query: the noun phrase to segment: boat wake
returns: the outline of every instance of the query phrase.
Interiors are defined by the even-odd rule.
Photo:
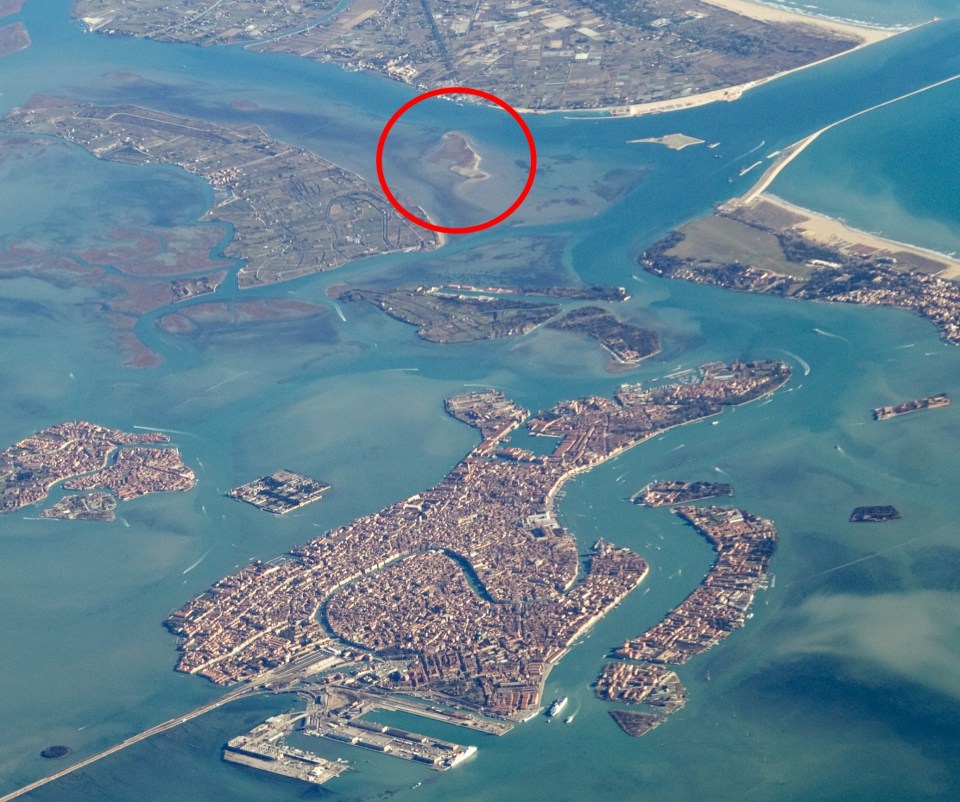
[[[203,560],[212,552],[213,548],[211,547],[197,560],[182,572],[182,576],[188,573],[200,565]]]
[[[803,375],[806,376],[810,374],[811,368],[808,362],[798,355],[790,351],[783,349],[777,349],[782,353],[787,355],[797,361],[803,371]]]
[[[841,340],[849,343],[848,339],[840,335],[820,329],[820,328],[815,327],[811,330],[815,333],[827,337]]]
[[[175,434],[189,436],[194,436],[190,433],[182,430],[167,429],[153,426],[135,425],[134,424],[133,429],[158,432],[163,433]]]

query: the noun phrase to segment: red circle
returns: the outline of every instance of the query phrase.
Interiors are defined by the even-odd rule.
[[[378,178],[384,194],[397,211],[408,220],[426,229],[445,234],[464,234],[473,233],[487,229],[501,222],[514,213],[526,199],[533,185],[537,164],[537,159],[535,143],[529,128],[518,112],[504,101],[490,93],[469,87],[457,86],[436,88],[411,99],[393,114],[381,133],[376,152],[376,166]],[[528,176],[525,184],[517,198],[504,212],[480,224],[464,227],[451,227],[441,226],[420,218],[408,211],[395,197],[388,186],[383,169],[383,152],[388,135],[397,121],[410,109],[421,102],[430,98],[448,94],[465,94],[480,97],[502,108],[514,119],[521,129],[526,139],[530,155],[530,164]]]

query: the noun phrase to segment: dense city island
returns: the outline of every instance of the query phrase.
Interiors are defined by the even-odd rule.
[[[109,489],[118,500],[124,501],[150,493],[191,490],[195,483],[195,473],[182,461],[178,448],[165,445],[170,437],[160,432],[129,433],[83,421],[58,424],[37,433],[0,452],[0,513],[7,513],[44,501],[53,487],[62,482],[65,489],[75,490]],[[86,496],[67,496],[42,513],[43,517],[72,519],[113,520],[115,501],[105,493],[96,493]]]
[[[621,113],[638,113],[645,103],[657,111],[712,100],[734,100],[747,88],[774,77],[887,37],[893,33],[739,0],[646,0],[626,5],[604,0],[587,4],[576,0],[519,0],[507,4],[481,0],[453,0],[441,4],[427,0],[358,0],[336,6],[333,0],[265,5],[251,1],[171,4],[158,0],[121,4],[108,0],[77,0],[72,13],[91,31],[205,45],[243,44],[254,51],[291,53],[353,69],[367,70],[426,89],[449,85],[483,88],[519,107],[535,110],[613,109]]]
[[[599,678],[596,688],[597,695],[605,699],[643,703],[668,715],[686,704],[686,692],[675,673],[664,665],[681,665],[720,642],[745,623],[756,592],[768,586],[767,568],[779,537],[771,521],[740,509],[715,506],[702,508],[684,505],[675,512],[709,541],[716,553],[714,564],[699,586],[658,624],[646,632],[628,641],[614,654],[622,660],[609,663]],[[645,718],[613,716],[630,735],[642,735],[660,723],[649,714]]]
[[[574,642],[644,579],[648,566],[640,556],[601,540],[591,548],[583,568],[575,539],[556,520],[555,503],[565,481],[670,428],[718,414],[726,406],[742,404],[773,393],[790,378],[784,363],[763,362],[702,365],[698,381],[649,387],[623,386],[614,399],[593,397],[564,402],[532,417],[497,391],[482,391],[449,398],[447,412],[481,431],[482,441],[438,485],[300,546],[277,560],[251,563],[170,615],[166,625],[179,637],[179,671],[198,674],[218,684],[271,682],[347,646],[391,665],[377,676],[377,687],[517,721],[537,711],[546,675]],[[700,590],[644,641],[642,659],[681,662],[723,637],[725,631],[702,624],[702,615],[737,626],[759,580],[753,553],[762,525],[749,514],[711,512],[708,520],[685,508],[685,516],[715,545],[719,558]],[[538,455],[503,443],[508,434],[525,420],[530,433],[559,439],[551,455]]]

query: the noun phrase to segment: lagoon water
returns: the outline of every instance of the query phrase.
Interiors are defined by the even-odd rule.
[[[410,728],[477,744],[478,756],[443,776],[380,755],[343,753],[358,768],[318,790],[221,763],[221,743],[297,700],[283,697],[238,703],[123,752],[30,796],[36,800],[413,799],[529,799],[948,799],[960,796],[960,632],[960,493],[960,406],[875,425],[868,417],[873,406],[939,392],[960,395],[960,350],[942,344],[932,325],[901,311],[790,303],[657,279],[639,271],[635,255],[667,230],[748,189],[754,173],[738,179],[737,170],[842,116],[956,73],[960,22],[948,20],[753,91],[737,103],[636,120],[531,119],[543,168],[527,206],[507,226],[452,242],[434,255],[374,258],[328,274],[243,294],[243,299],[291,298],[324,304],[327,314],[305,320],[204,328],[188,338],[161,333],[147,314],[137,332],[163,359],[156,368],[128,369],[101,316],[102,289],[54,285],[26,272],[0,281],[0,442],[8,444],[60,420],[83,418],[118,427],[168,428],[200,479],[194,492],[129,501],[111,525],[31,520],[31,511],[0,518],[0,722],[0,794],[64,765],[38,757],[49,743],[66,743],[82,758],[221,693],[201,680],[173,673],[175,642],[160,624],[168,612],[251,558],[263,559],[437,482],[475,443],[474,432],[443,415],[442,398],[475,383],[499,387],[532,410],[719,358],[793,359],[796,377],[774,399],[723,413],[718,424],[678,428],[571,482],[559,512],[585,548],[599,535],[639,551],[652,564],[649,578],[553,671],[545,696],[570,696],[573,725],[532,720],[499,740],[395,716]],[[295,59],[86,35],[68,18],[69,2],[28,0],[21,14],[35,44],[0,62],[0,110],[6,111],[37,92],[158,107],[230,122],[251,122],[373,178],[373,147],[386,118],[412,94],[403,86]],[[610,648],[647,628],[692,590],[711,561],[708,545],[665,511],[641,510],[625,499],[654,477],[729,480],[739,505],[777,521],[776,587],[759,595],[748,626],[678,671],[691,696],[686,708],[642,740],[623,736],[589,688]],[[794,201],[919,245],[954,251],[959,223],[955,83],[830,131],[780,175],[772,191]],[[324,290],[341,282],[417,282],[451,278],[533,283],[599,282],[628,286],[634,297],[617,314],[661,329],[664,353],[627,373],[610,373],[603,353],[590,342],[544,330],[524,339],[441,347],[418,340],[414,330],[365,306],[346,304],[341,322]],[[73,146],[24,147],[25,161],[0,163],[0,240],[28,238],[61,253],[124,225],[193,225],[212,197],[204,183],[174,170],[107,164]],[[415,149],[418,130],[465,130],[501,169],[525,155],[501,112],[439,103],[423,107],[399,145]],[[224,490],[283,466],[333,483],[324,501],[282,519],[223,498]],[[831,0],[823,12],[887,23],[950,15],[952,3]],[[625,141],[677,131],[722,144],[676,151]],[[853,506],[897,505],[903,520],[877,527],[847,524]],[[397,157],[398,180],[411,194],[425,189],[414,165]],[[476,209],[467,203],[448,212],[465,217]]]

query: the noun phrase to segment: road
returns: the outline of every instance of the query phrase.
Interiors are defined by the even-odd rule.
[[[48,776],[33,782],[1,797],[0,802],[5,802],[16,799],[41,787],[82,769],[102,759],[153,736],[173,729],[212,710],[243,697],[262,692],[259,686],[243,686],[207,704],[155,726]]]

